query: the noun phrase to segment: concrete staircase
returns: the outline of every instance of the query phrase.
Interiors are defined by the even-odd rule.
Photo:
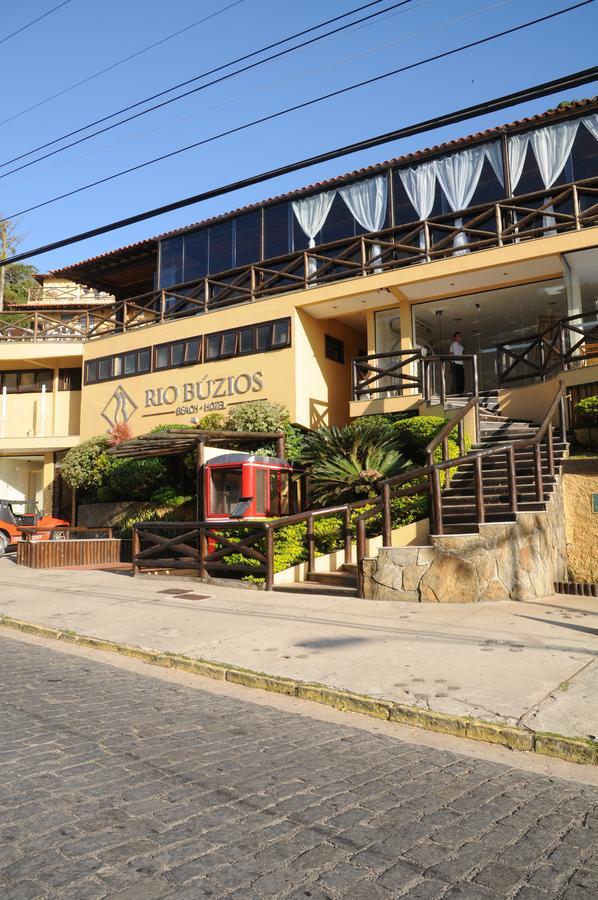
[[[344,563],[336,572],[325,573],[313,572],[308,573],[306,581],[275,585],[273,590],[279,592],[324,595],[336,597],[357,597],[357,568],[355,564]]]

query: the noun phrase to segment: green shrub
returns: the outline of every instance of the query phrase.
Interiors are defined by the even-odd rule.
[[[145,459],[125,458],[109,458],[107,467],[102,477],[102,482],[97,491],[98,499],[102,502],[124,500],[146,499],[156,490],[165,486],[168,475],[168,468],[159,456]]]
[[[213,430],[211,431],[225,430],[226,417],[223,413],[217,412],[210,412],[200,419],[198,427],[203,430]]]
[[[591,396],[581,400],[576,404],[575,409],[576,418],[583,427],[593,427],[598,426],[598,396]]]
[[[101,485],[109,464],[109,458],[106,453],[109,445],[107,437],[102,435],[91,438],[72,448],[67,452],[62,462],[61,473],[66,483],[74,489],[81,491],[81,499],[95,499],[97,488]]]
[[[159,488],[153,492],[150,498],[151,503],[160,506],[178,506],[193,499],[191,496],[181,493],[172,486],[169,485]]]
[[[196,514],[194,498],[183,497],[181,503],[177,505],[167,506],[152,503],[132,514],[124,517],[114,525],[119,537],[130,537],[134,523],[156,521],[192,522],[196,520]]]
[[[398,437],[399,446],[404,455],[409,457],[418,466],[427,464],[425,449],[436,436],[445,426],[446,420],[438,416],[416,416],[395,422],[393,428]],[[458,428],[456,425],[449,434],[449,458],[454,458],[460,454],[453,449],[458,448]],[[465,434],[465,447],[466,453],[471,446],[469,438]],[[441,460],[441,448],[438,448],[435,454],[435,461]]]

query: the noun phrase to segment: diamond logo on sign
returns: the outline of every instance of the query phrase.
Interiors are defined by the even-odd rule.
[[[106,420],[111,428],[118,424],[128,422],[138,407],[134,401],[126,391],[120,384],[114,392],[101,413],[102,417]]]

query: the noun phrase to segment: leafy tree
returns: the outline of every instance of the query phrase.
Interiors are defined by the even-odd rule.
[[[101,483],[97,489],[97,495],[100,502],[123,500],[145,500],[155,492],[167,484],[169,473],[168,468],[164,461],[156,456],[145,459],[126,458],[114,458],[108,457],[107,467],[103,474]]]
[[[72,448],[66,454],[62,463],[61,472],[63,478],[72,488],[81,491],[84,496],[94,496],[99,486],[101,485],[109,464],[109,459],[106,453],[109,445],[107,436],[102,435],[91,438]]]
[[[4,296],[6,300],[15,303],[25,304],[28,300],[30,290],[39,288],[33,276],[37,271],[36,266],[16,263],[6,267]]]
[[[325,427],[305,437],[302,458],[308,469],[312,498],[315,504],[327,506],[375,496],[378,484],[382,479],[396,475],[408,468],[411,464],[399,451],[395,434],[392,427],[382,422],[369,423],[358,421],[342,428],[334,427]]]

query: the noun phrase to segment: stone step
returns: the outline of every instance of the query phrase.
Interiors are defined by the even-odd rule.
[[[462,516],[467,519],[474,518],[476,514],[476,508],[475,503],[465,503],[461,500],[451,504],[443,498],[443,515],[458,516]],[[504,511],[510,515],[510,504],[508,500],[487,502],[487,498],[485,497],[484,509],[487,517],[494,514],[502,514]],[[545,502],[535,500],[524,501],[518,502],[518,510],[522,512],[527,511],[543,511],[545,508]]]
[[[344,587],[332,585],[327,585],[311,582],[295,582],[287,584],[278,584],[273,587],[273,591],[278,592],[320,595],[336,597],[357,597],[357,587]]]
[[[324,573],[316,572],[309,572],[307,575],[307,581],[311,583],[316,583],[324,585],[333,585],[341,587],[356,587],[356,574],[344,571],[339,571],[335,572]]]

